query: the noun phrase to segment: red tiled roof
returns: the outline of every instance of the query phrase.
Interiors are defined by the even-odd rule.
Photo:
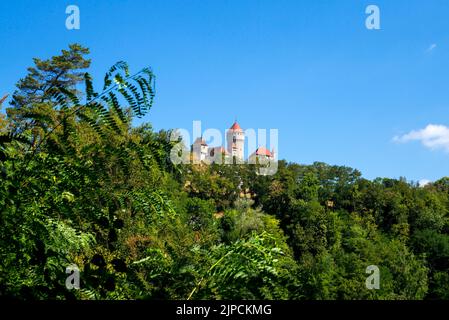
[[[264,147],[259,147],[255,152],[256,155],[264,155],[270,157],[272,157],[272,153]]]
[[[242,130],[240,126],[237,122],[234,122],[234,123],[231,127],[230,129],[233,130],[237,130],[235,131],[239,130]]]

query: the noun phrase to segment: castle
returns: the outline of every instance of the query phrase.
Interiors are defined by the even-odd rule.
[[[222,146],[209,147],[202,137],[197,138],[191,147],[192,155],[194,159],[201,161],[206,161],[215,162],[219,159],[218,155],[222,155],[225,160],[227,160],[226,163],[243,163],[245,160],[245,133],[236,120],[231,127],[227,130],[226,139],[227,149]],[[248,158],[250,163],[255,163],[261,160],[275,160],[275,155],[274,150],[270,151],[262,146],[254,151]]]

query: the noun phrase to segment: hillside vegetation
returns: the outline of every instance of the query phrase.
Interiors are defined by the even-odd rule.
[[[153,72],[147,68],[133,75],[123,61],[107,70],[102,86],[95,88],[88,72],[88,48],[75,44],[48,60],[36,59],[10,98],[2,103],[8,117],[0,117],[0,296],[26,299],[449,299],[449,177],[421,187],[402,179],[364,179],[358,170],[319,163],[304,165],[280,161],[278,172],[272,176],[256,175],[254,165],[173,165],[170,161],[170,131],[155,132],[149,124],[133,128],[131,119],[151,113],[155,96]],[[80,290],[66,288],[66,267],[74,264],[80,269]],[[368,290],[365,285],[369,265],[378,265],[380,272],[380,289]]]

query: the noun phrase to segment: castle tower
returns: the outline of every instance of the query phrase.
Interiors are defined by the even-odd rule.
[[[195,160],[200,161],[204,161],[208,155],[208,146],[204,139],[202,137],[196,139],[192,146],[192,152]]]
[[[262,146],[258,148],[257,148],[255,152],[249,156],[249,162],[252,163],[271,161],[275,159],[274,147],[271,152],[266,148]]]
[[[245,139],[244,132],[236,121],[234,123],[231,127],[227,132],[227,148],[229,155],[233,158],[235,157],[236,160],[243,161],[244,157],[244,141]]]

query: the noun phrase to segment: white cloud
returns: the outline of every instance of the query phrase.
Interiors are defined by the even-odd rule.
[[[449,128],[443,125],[439,125],[429,124],[423,129],[418,130],[414,130],[406,134],[399,136],[395,136],[392,140],[398,143],[405,143],[413,141],[419,141],[426,147],[432,150],[443,150],[449,153]]]
[[[428,53],[432,52],[435,48],[436,50],[437,45],[438,44],[434,43],[430,45],[426,51]]]
[[[420,181],[419,179],[418,185],[421,187],[423,187],[427,185],[432,182],[433,181],[431,181],[427,179],[421,179]]]

